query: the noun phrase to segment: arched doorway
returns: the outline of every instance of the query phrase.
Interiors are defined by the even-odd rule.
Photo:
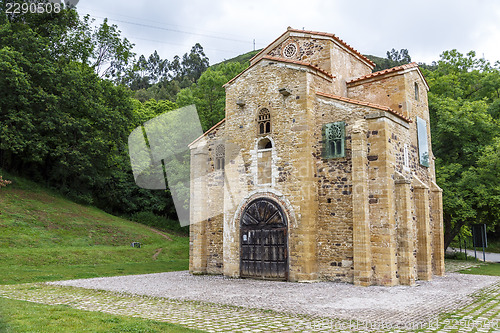
[[[240,222],[241,226],[240,231],[241,252],[240,253],[240,276],[245,277],[280,280],[288,280],[288,251],[287,220],[285,215],[279,204],[268,198],[257,198],[250,202],[243,211]]]

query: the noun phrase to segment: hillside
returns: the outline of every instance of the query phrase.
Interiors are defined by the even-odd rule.
[[[5,179],[12,180],[12,184],[0,189],[0,266],[0,284],[4,284],[102,276],[148,273],[188,269],[188,238],[166,234],[137,223],[113,216],[95,208],[76,204],[34,183],[24,179],[10,176],[2,172]],[[139,242],[142,246],[138,248],[131,247],[131,242]]]
[[[225,60],[219,63],[215,64],[210,67],[213,69],[217,69],[218,65],[236,62],[242,64],[248,64],[250,59],[256,55],[256,54],[262,50],[263,49],[259,49],[259,50],[250,51],[246,53],[242,54],[230,59]]]

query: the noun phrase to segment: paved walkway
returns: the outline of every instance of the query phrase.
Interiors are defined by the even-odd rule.
[[[500,263],[500,253],[497,253],[485,252],[485,261],[489,262],[493,262]],[[475,255],[475,253],[474,249],[467,249],[467,252],[468,256],[472,256],[473,258],[476,254],[478,260],[484,261],[483,260],[483,254],[482,250],[477,250]],[[447,248],[450,249],[446,252],[460,252],[460,248]],[[465,252],[465,248],[461,250]]]
[[[437,294],[434,302],[425,306],[434,306],[435,313],[428,313],[432,308],[421,309],[421,304],[415,303],[414,297],[420,293],[434,292],[438,289],[429,288],[432,283],[426,282],[417,287],[397,287],[393,288],[371,287],[365,288],[342,284],[326,283],[351,292],[357,288],[367,295],[366,299],[353,299],[349,302],[344,301],[345,308],[353,308],[353,317],[335,318],[336,314],[328,316],[323,316],[300,313],[303,309],[293,312],[288,309],[277,311],[264,308],[256,308],[259,304],[249,307],[181,299],[137,295],[120,292],[97,290],[49,284],[32,284],[0,286],[0,296],[16,299],[47,304],[64,304],[78,309],[104,312],[113,314],[133,316],[172,323],[209,332],[412,332],[417,329],[427,332],[500,332],[500,282],[499,278],[456,274],[449,274],[444,278],[437,278],[437,285],[441,287],[454,281],[465,282],[465,286],[471,286],[470,282],[479,283],[481,288],[467,296],[462,296],[452,304],[453,310]],[[390,310],[391,294],[398,295],[402,293],[414,307],[413,311],[416,315],[401,321],[408,312],[402,311],[398,314]],[[368,299],[372,298],[378,294],[382,295],[389,304],[381,309],[375,304],[371,303],[371,314],[362,308]],[[301,284],[287,283],[293,287],[326,287],[322,284]],[[311,302],[310,306],[318,311],[318,304]],[[437,316],[441,310],[451,314]],[[338,294],[329,298],[347,298]],[[306,299],[309,294],[303,294],[305,289],[300,292]],[[316,303],[326,304],[319,298]],[[256,291],[248,288],[248,294]],[[288,303],[294,303],[296,299],[290,299]],[[228,280],[232,281],[254,281],[252,280]],[[396,308],[403,304],[398,303]]]

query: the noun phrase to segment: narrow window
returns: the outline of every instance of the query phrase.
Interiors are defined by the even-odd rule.
[[[323,151],[323,157],[327,159],[345,157],[345,122],[341,121],[341,122],[328,123],[323,125],[323,144],[324,142]]]
[[[408,146],[406,143],[404,146],[403,166],[405,168],[409,168],[409,151]]]
[[[419,154],[419,161],[422,166],[429,167],[429,153],[427,137],[427,126],[426,121],[418,117],[417,118],[417,134]]]
[[[219,144],[216,148],[215,161],[215,169],[218,170],[224,170],[225,158],[225,148],[223,144]]]
[[[415,94],[415,100],[418,101],[419,101],[419,88],[418,83],[415,82],[414,84]]]
[[[264,108],[259,111],[258,116],[258,124],[259,134],[266,134],[271,132],[271,120],[270,113],[268,109]]]

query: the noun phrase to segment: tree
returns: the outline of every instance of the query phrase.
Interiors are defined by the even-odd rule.
[[[387,59],[397,64],[404,64],[409,63],[411,62],[411,58],[407,49],[401,49],[400,51],[396,51],[394,48],[390,51],[387,51]]]
[[[477,59],[473,51],[464,56],[455,50],[443,52],[434,71],[424,71],[431,88],[429,95],[429,106],[433,139],[433,150],[436,158],[436,170],[437,182],[443,189],[443,203],[445,231],[445,247],[447,247],[464,226],[469,226],[476,223],[486,223],[491,230],[498,222],[498,197],[499,179],[494,176],[499,174],[497,166],[500,160],[496,150],[500,136],[500,126],[497,115],[497,109],[500,102],[497,97],[497,80],[499,72],[483,59]]]
[[[195,84],[188,88],[182,89],[177,95],[177,105],[184,106],[192,104],[196,105],[203,129],[206,130],[208,129],[224,118],[225,98],[225,92],[223,85],[246,68],[246,66],[238,63],[229,63],[225,64],[221,64],[214,70],[210,68],[203,73]]]
[[[182,59],[182,72],[183,76],[187,78],[191,83],[196,83],[204,71],[208,68],[209,64],[209,60],[204,53],[202,46],[198,42],[192,48],[189,54],[185,54]]]
[[[124,72],[130,60],[135,55],[132,51],[133,45],[125,38],[121,39],[121,33],[116,25],[109,25],[107,19],[104,19],[103,23],[97,28],[93,32],[91,36],[91,67],[102,77],[117,79],[119,79]],[[85,16],[84,20],[89,20],[89,16]]]

